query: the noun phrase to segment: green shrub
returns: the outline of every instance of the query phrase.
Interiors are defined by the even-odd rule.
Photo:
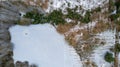
[[[33,20],[32,24],[45,23],[46,23],[44,20],[44,15],[43,14],[39,14],[39,13],[35,11],[30,11],[32,12],[27,12],[26,15],[23,16],[26,18],[34,19]]]
[[[119,43],[115,45],[115,48],[117,52],[120,52],[120,44]]]
[[[78,13],[76,11],[78,7],[73,8],[75,9],[71,9],[69,8],[67,9],[68,13],[67,15],[64,15],[61,10],[55,10],[47,15],[40,14],[40,13],[35,10],[30,12],[27,12],[26,15],[23,16],[26,18],[34,19],[33,20],[32,24],[37,24],[42,23],[40,24],[46,23],[50,23],[54,25],[62,24],[66,23],[65,18],[69,18],[76,21],[83,21],[81,22],[86,23],[90,22],[90,13],[91,12],[87,11],[85,16],[83,17]]]
[[[93,10],[96,12],[100,12],[101,11],[101,7],[99,7]]]
[[[85,15],[81,20],[83,23],[89,23],[91,21],[90,18],[90,12],[88,10]]]
[[[104,57],[105,61],[109,62],[110,63],[114,61],[113,54],[109,52],[106,52],[105,56]]]
[[[47,20],[50,22],[52,22],[52,24],[57,24],[55,25],[60,24],[64,24],[65,22],[64,17],[62,16],[64,16],[61,10],[57,11],[59,10],[55,10],[47,16]]]
[[[27,12],[26,15],[23,16],[27,18],[33,19],[32,25],[33,24],[37,24],[42,23],[40,24],[51,22],[53,24],[57,24],[55,25],[60,24],[64,24],[65,22],[64,17],[63,19],[63,14],[60,9],[58,12],[58,10],[54,10],[54,11],[47,15],[46,16],[42,14],[40,14],[36,11]]]
[[[78,21],[82,19],[81,18],[82,16],[76,12],[74,11],[76,11],[78,7],[76,7],[73,9],[67,8],[68,14],[67,13],[66,18],[70,18],[70,19]]]
[[[120,1],[116,2],[115,3],[115,4],[117,12],[118,14],[120,7]]]
[[[115,2],[114,4],[113,0],[109,0],[109,13],[113,12],[115,9]]]
[[[113,14],[108,17],[113,21],[117,20],[118,17],[119,19],[120,15],[120,14]]]

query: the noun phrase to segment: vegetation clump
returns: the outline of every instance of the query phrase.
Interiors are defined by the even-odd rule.
[[[120,52],[120,44],[118,42],[115,47],[116,51],[119,52]]]
[[[120,1],[116,1],[115,4],[117,12],[118,14],[120,11]]]
[[[109,13],[113,12],[115,9],[115,2],[114,4],[113,0],[109,0]]]
[[[55,10],[53,12],[47,15],[39,14],[39,13],[35,11],[27,12],[26,15],[23,16],[26,18],[34,19],[33,20],[32,24],[37,24],[42,23],[40,24],[47,23],[51,23],[56,25],[59,24],[64,24],[65,22],[64,18],[63,20],[63,15],[61,11]]]
[[[109,62],[110,63],[114,61],[113,54],[109,52],[106,52],[105,56],[104,57],[105,61]]]
[[[80,20],[82,16],[76,12],[75,13],[76,9],[77,8],[73,9],[67,8],[68,14],[67,13],[66,18],[69,18],[73,20],[80,21]]]
[[[89,23],[91,21],[90,18],[90,11],[87,11],[85,15],[81,20],[83,23]]]
[[[77,22],[78,21],[82,21],[80,22],[86,23],[90,22],[90,13],[88,10],[83,18],[83,16],[80,16],[82,15],[76,12],[76,11],[78,7],[77,7],[73,9],[68,8],[68,10],[67,8],[68,14],[64,15],[62,12],[62,10],[54,10],[54,11],[50,13],[45,15],[43,14],[41,14],[35,10],[33,11],[27,12],[25,16],[24,14],[24,17],[27,18],[34,20],[32,22],[32,24],[37,24],[42,23],[40,24],[46,23],[50,23],[54,25],[63,24],[65,24],[66,23],[65,18],[68,18],[73,20]]]
[[[51,24],[56,24],[56,25],[60,24],[64,24],[65,23],[64,16],[61,10],[57,11],[59,10],[55,10],[47,16],[48,23],[49,22],[53,23]]]
[[[32,23],[33,24],[35,24],[42,23],[40,24],[45,23],[47,22],[43,19],[45,18],[43,14],[40,14],[36,11],[30,11],[32,12],[27,12],[26,15],[24,15],[25,18],[29,18],[33,20]]]

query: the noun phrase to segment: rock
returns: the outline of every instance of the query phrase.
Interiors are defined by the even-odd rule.
[[[0,21],[0,29],[7,29],[8,31],[9,27],[10,27],[14,24],[7,23]]]
[[[27,18],[21,18],[20,22],[17,24],[22,25],[30,25],[32,22],[32,20]]]
[[[18,61],[17,61],[15,65],[15,67],[22,67],[22,62]]]
[[[25,13],[33,10],[36,10],[41,13],[45,13],[40,7],[38,8],[39,7],[28,6],[22,2],[20,1],[1,1],[0,4],[0,67],[37,67],[36,65],[32,65],[30,66],[28,62],[27,61],[23,62],[17,61],[15,65],[14,66],[13,51],[14,47],[12,43],[10,41],[11,39],[9,31],[8,32],[9,27],[10,27],[16,24],[19,24],[18,22],[20,21],[21,26],[22,25],[29,25],[31,24],[31,20],[26,18],[24,18],[20,16],[22,14],[20,14],[21,12]]]
[[[23,61],[22,67],[29,67],[29,64],[26,60],[24,63]]]
[[[11,37],[10,39],[10,34],[8,30],[2,29],[0,29],[0,40],[9,41],[10,41]]]
[[[26,60],[25,62],[17,61],[15,65],[15,67],[29,67],[29,64]]]
[[[31,65],[29,66],[31,67],[39,67],[37,65],[33,64]]]
[[[12,56],[12,54],[9,54],[9,51],[7,55],[7,52],[6,55],[2,56],[0,59],[0,67],[14,67],[14,62]]]

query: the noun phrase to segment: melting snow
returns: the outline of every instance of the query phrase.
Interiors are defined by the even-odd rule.
[[[13,59],[14,57],[15,62],[18,61],[29,61],[31,65],[32,64],[36,64],[40,67],[82,67],[82,65],[80,61],[80,59],[76,52],[73,48],[74,47],[69,46],[65,41],[63,36],[57,33],[55,29],[52,25],[48,24],[40,24],[36,25],[24,26],[17,25],[10,28],[9,30],[11,34],[12,39],[11,40],[12,43],[14,43],[14,54]]]
[[[93,54],[92,55],[91,60],[95,62],[96,63],[98,67],[111,67],[112,64],[105,61],[104,58],[106,52],[110,52],[109,47],[110,49],[113,45],[114,47],[115,41],[114,37],[115,39],[115,32],[113,31],[106,31],[104,32],[103,32],[99,34],[98,34],[100,38],[101,39],[105,40],[106,44],[103,46],[101,46],[95,49]]]

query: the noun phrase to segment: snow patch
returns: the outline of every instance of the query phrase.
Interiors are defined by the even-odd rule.
[[[110,52],[109,47],[110,49],[113,45],[114,47],[115,41],[114,37],[115,39],[115,32],[113,31],[106,31],[104,32],[103,32],[97,35],[100,35],[98,37],[101,39],[105,40],[106,44],[97,48],[92,52],[94,52],[91,57],[90,57],[92,61],[94,61],[97,65],[99,67],[111,67],[112,63],[109,63],[104,60],[104,57],[106,52]]]
[[[103,3],[108,3],[109,0],[49,0],[49,6],[47,10],[45,11],[47,12],[51,12],[52,10],[61,9],[64,11],[65,9],[69,7],[70,8],[75,8],[77,5],[79,8],[78,12],[79,11],[81,11],[81,8],[85,10],[90,10],[100,6],[103,6],[105,4]]]
[[[13,59],[14,57],[15,62],[18,61],[29,61],[30,64],[36,64],[40,67],[82,67],[82,64],[78,55],[74,49],[74,48],[70,46],[65,42],[64,38],[65,37],[57,33],[56,29],[51,25],[49,24],[36,24],[38,25],[23,26],[17,25],[10,28],[9,30],[11,34],[12,39],[11,40],[12,43],[14,43],[14,54]]]

